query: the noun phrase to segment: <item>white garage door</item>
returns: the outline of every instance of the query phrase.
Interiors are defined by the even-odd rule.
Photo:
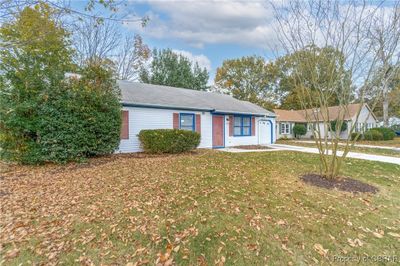
[[[267,144],[271,144],[271,125],[269,121],[264,120],[260,120],[258,124],[258,144],[263,145]]]

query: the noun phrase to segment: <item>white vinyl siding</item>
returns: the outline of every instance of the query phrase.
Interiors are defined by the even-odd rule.
[[[173,129],[173,113],[180,113],[180,125],[182,129],[182,125],[181,114],[197,114],[201,116],[201,140],[199,148],[212,148],[212,114],[209,112],[200,112],[180,110],[159,109],[153,108],[129,107],[123,107],[123,110],[129,110],[129,139],[121,139],[119,147],[116,152],[126,153],[133,152],[137,152],[141,151],[140,144],[138,137],[139,132],[143,129]],[[257,145],[258,143],[257,127],[255,128],[256,136],[243,136],[239,137],[229,136],[229,121],[228,119],[229,115],[225,115],[224,118],[225,122],[224,126],[224,137],[225,147],[244,145]],[[186,116],[183,122],[188,131],[191,125],[190,121],[186,122]],[[267,118],[273,122],[273,127],[275,127],[275,120],[272,118]],[[257,116],[255,120],[257,125],[260,118]],[[273,143],[276,139],[275,133],[273,137]]]
[[[174,110],[150,108],[128,107],[123,107],[123,110],[129,110],[129,139],[122,139],[116,152],[120,152],[124,153],[131,152],[137,152],[141,151],[140,142],[137,136],[142,129],[173,129],[173,113],[186,113],[201,114],[201,141],[199,147],[202,148],[212,148],[212,139],[211,114],[208,112],[194,112],[182,110]]]

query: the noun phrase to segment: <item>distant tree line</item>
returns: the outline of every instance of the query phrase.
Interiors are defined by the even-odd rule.
[[[326,82],[333,79],[338,86],[329,87],[326,100],[329,106],[338,105],[341,91],[341,84],[347,83],[349,87],[357,85],[352,83],[351,73],[345,69],[344,59],[340,52],[331,47],[307,47],[306,49],[282,56],[272,61],[268,61],[262,57],[256,55],[224,60],[221,66],[217,68],[214,80],[215,91],[229,94],[241,100],[246,100],[267,108],[295,109],[293,110],[303,109],[299,97],[305,84],[310,87],[310,92],[320,89],[328,89]],[[374,107],[375,114],[379,117],[383,117],[383,106],[384,102],[382,84],[382,80],[377,73],[372,79],[369,90],[363,96],[362,100],[355,89],[350,96],[353,102],[364,100]],[[400,116],[400,65],[392,66],[393,73],[387,85],[388,116]],[[314,76],[305,65],[301,63],[311,59],[315,61],[318,80],[313,80]],[[317,94],[310,94],[310,106],[314,106],[318,98]],[[302,77],[301,83],[298,77],[298,72]],[[336,62],[332,63],[332,58],[336,58]],[[314,87],[317,83],[319,88]]]

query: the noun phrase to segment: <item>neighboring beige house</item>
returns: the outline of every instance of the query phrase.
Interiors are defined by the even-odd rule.
[[[308,132],[301,138],[312,138],[314,129],[318,127],[322,137],[327,133],[329,138],[331,136],[331,132],[325,132],[322,120],[322,114],[318,109],[296,110],[290,110],[274,109],[275,114],[277,115],[276,120],[276,133],[277,139],[284,138],[294,138],[293,128],[295,124],[302,124],[306,126]],[[340,137],[344,139],[347,138],[351,128],[356,121],[357,113],[361,109],[355,129],[355,132],[363,132],[368,129],[376,127],[377,123],[377,119],[367,104],[362,105],[360,104],[349,104],[344,118],[347,124],[347,130],[341,132]],[[328,108],[328,112],[329,120],[332,121],[336,120],[345,110],[341,110],[339,106],[333,106]],[[307,120],[306,113],[310,119],[310,124]]]

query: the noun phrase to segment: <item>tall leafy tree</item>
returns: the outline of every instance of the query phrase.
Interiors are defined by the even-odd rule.
[[[148,69],[143,68],[140,74],[140,80],[145,83],[170,86],[179,87],[197,90],[204,90],[207,88],[207,84],[209,77],[208,71],[205,68],[201,69],[197,62],[193,63],[186,57],[180,54],[175,53],[169,49],[160,50],[154,49],[152,61]]]
[[[350,73],[345,70],[345,63],[343,55],[338,51],[331,47],[325,47],[321,48],[314,46],[310,46],[295,52],[278,58],[272,63],[271,70],[271,81],[270,86],[274,87],[281,100],[281,108],[288,109],[302,109],[303,107],[299,100],[299,96],[304,92],[304,86],[311,91],[309,96],[310,100],[309,107],[314,106],[319,100],[317,95],[311,92],[323,91],[326,95],[325,99],[327,106],[337,105],[339,102],[339,94],[347,95],[341,88],[343,84],[351,85]],[[310,72],[310,61],[314,66],[314,72]],[[330,84],[333,79],[336,84]]]
[[[71,61],[72,52],[69,48],[68,34],[53,18],[54,10],[45,4],[38,4],[32,8],[28,7],[23,9],[14,21],[3,24],[0,30],[0,38],[3,48],[0,53],[0,68],[2,83],[0,89],[0,103],[1,151],[2,155],[10,159],[25,160],[39,153],[39,144],[40,136],[37,131],[41,119],[39,114],[40,106],[48,100],[48,91],[52,88],[57,86],[64,77],[64,73],[72,68]]]
[[[5,46],[0,53],[0,154],[3,159],[27,163],[38,163],[47,161],[56,162],[62,162],[81,159],[90,156],[113,152],[118,144],[119,138],[120,114],[119,94],[111,70],[104,68],[104,64],[84,66],[81,78],[65,78],[66,72],[77,70],[72,63],[72,52],[69,41],[69,35],[54,18],[54,10],[46,4],[41,3],[32,7],[26,7],[16,16],[15,20],[2,25],[0,29],[0,40]]]
[[[387,108],[386,112],[387,112],[386,116],[387,120],[390,116],[400,116],[400,65],[394,66],[393,65],[389,68],[390,74],[390,78],[386,77],[385,79],[382,79],[382,73],[383,71],[381,67],[377,69],[376,73],[373,75],[373,79],[372,83],[371,88],[364,96],[366,101],[374,108],[374,112],[377,116],[382,117],[384,122],[385,112],[385,108]]]
[[[217,69],[214,82],[218,90],[224,93],[228,93],[238,99],[252,102],[266,108],[270,108],[274,107],[277,100],[276,97],[275,90],[269,85],[271,73],[271,65],[266,63],[266,61],[261,56],[248,56],[243,58],[224,60],[222,66]]]

